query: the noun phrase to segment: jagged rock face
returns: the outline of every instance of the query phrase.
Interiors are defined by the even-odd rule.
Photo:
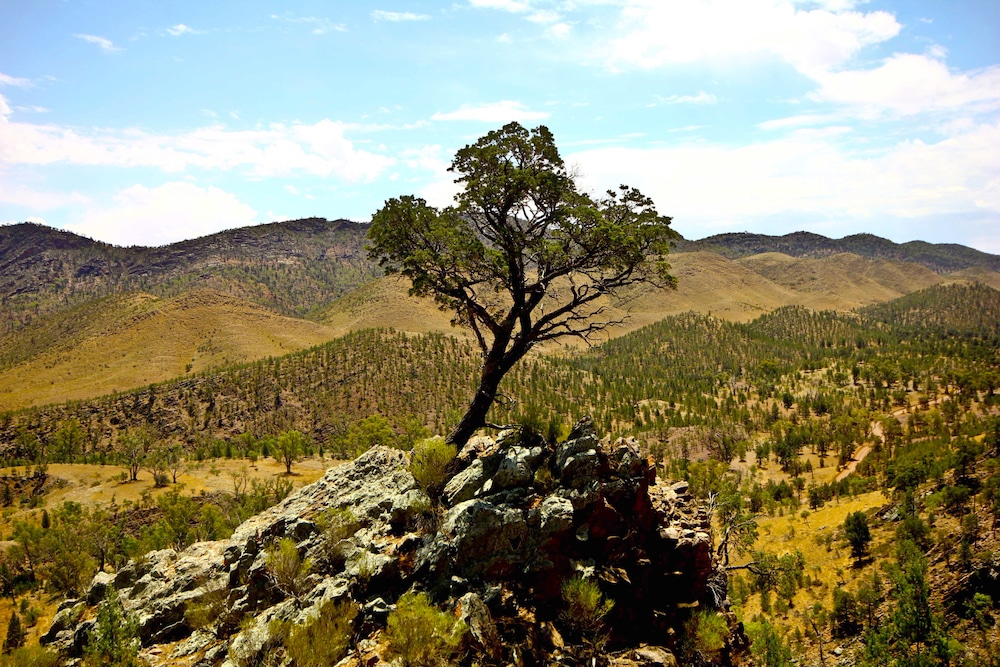
[[[510,430],[495,440],[477,439],[458,456],[435,517],[430,501],[407,470],[408,455],[396,450],[377,447],[240,526],[229,540],[196,544],[179,553],[167,550],[152,553],[116,572],[97,575],[84,601],[66,601],[44,640],[71,656],[80,654],[94,619],[94,606],[112,584],[138,622],[145,657],[154,665],[243,665],[272,649],[271,620],[301,622],[330,600],[352,599],[360,607],[355,633],[364,637],[364,664],[378,664],[378,636],[397,597],[413,587],[428,592],[439,605],[452,609],[470,627],[467,639],[480,664],[547,664],[563,644],[558,631],[561,582],[579,572],[596,578],[615,605],[609,623],[612,645],[667,644],[693,602],[713,603],[708,583],[713,574],[706,513],[687,497],[684,485],[657,485],[653,469],[629,442],[602,447],[589,421],[578,423],[567,442],[552,446]],[[267,546],[284,537],[293,538],[300,554],[315,564],[296,597],[279,587],[267,564]],[[334,545],[318,526],[320,517],[331,509],[349,509],[357,520],[358,531]],[[217,620],[206,628],[192,628],[186,610],[222,592]],[[657,661],[636,658],[627,664],[666,664],[656,648]]]
[[[474,445],[475,459],[466,451],[458,460],[472,459],[444,488],[446,509],[438,535],[419,551],[417,569],[423,579],[454,587],[454,581],[515,581],[536,598],[536,604],[555,614],[561,582],[577,572],[593,573],[616,603],[611,625],[618,640],[655,641],[675,623],[677,606],[708,601],[706,586],[712,570],[708,516],[690,502],[684,487],[679,494],[670,486],[656,484],[654,468],[628,442],[619,442],[608,451],[599,444],[590,421],[579,423],[567,441],[555,446],[519,441],[520,432],[503,433],[493,446]]]

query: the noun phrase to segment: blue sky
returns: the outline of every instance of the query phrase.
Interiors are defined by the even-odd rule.
[[[813,0],[458,0],[451,2],[203,2],[0,0],[0,223],[34,220],[121,245],[157,245],[237,226],[310,216],[367,220],[386,198],[413,193],[444,206],[455,190],[446,169],[455,150],[509,121],[549,126],[585,189],[598,193],[624,182],[639,187],[688,239],[736,230],[778,234],[804,229],[835,237],[866,231],[899,241],[957,242],[1000,254],[1000,4],[994,0],[907,1]]]

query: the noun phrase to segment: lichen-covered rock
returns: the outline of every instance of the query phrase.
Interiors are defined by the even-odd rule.
[[[673,665],[668,648],[641,648],[677,636],[694,603],[719,604],[718,595],[708,591],[710,578],[725,575],[714,571],[707,514],[688,497],[686,486],[658,484],[653,467],[630,440],[602,446],[589,419],[575,425],[568,440],[555,446],[520,431],[504,431],[495,441],[479,437],[459,453],[436,509],[408,471],[406,453],[378,446],[239,526],[229,540],[196,544],[180,552],[156,551],[114,573],[98,575],[82,601],[59,612],[45,636],[49,643],[79,656],[94,618],[93,608],[109,585],[117,587],[127,611],[138,619],[144,658],[152,665],[233,666],[251,663],[280,648],[274,622],[308,623],[328,601],[349,601],[356,605],[355,649],[342,666],[388,664],[382,632],[399,596],[411,589],[426,591],[440,607],[450,609],[468,626],[467,642],[480,665],[547,664],[573,653],[561,634],[561,582],[580,573],[593,577],[615,604],[607,620],[611,645],[637,649],[618,652],[620,665]],[[289,537],[313,567],[293,596],[276,585],[268,563],[268,546]],[[212,625],[212,632],[191,628],[185,614],[192,604],[215,598],[227,620]],[[347,508],[358,524],[352,536],[323,534],[323,513]]]

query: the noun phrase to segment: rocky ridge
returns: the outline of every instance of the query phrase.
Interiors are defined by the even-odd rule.
[[[382,634],[397,599],[410,589],[423,592],[442,609],[449,610],[467,623],[464,664],[495,665],[579,664],[582,647],[566,624],[559,586],[570,577],[582,575],[598,583],[614,606],[606,620],[606,643],[590,644],[588,664],[644,665],[673,664],[683,641],[683,624],[695,608],[726,609],[725,575],[713,568],[708,512],[688,495],[686,483],[663,484],[632,442],[600,443],[589,419],[576,424],[567,442],[552,445],[519,430],[505,431],[497,439],[475,438],[458,455],[436,505],[408,470],[408,454],[378,446],[241,525],[229,540],[198,543],[180,552],[156,551],[114,573],[98,573],[83,599],[64,601],[43,641],[58,649],[70,665],[82,654],[95,624],[96,609],[110,585],[116,589],[126,611],[137,621],[143,656],[151,665],[241,666],[281,657],[274,635],[275,620],[299,624],[309,621],[327,601],[353,601],[360,611],[354,621],[353,649],[340,665],[388,665]],[[268,559],[268,546],[289,537],[314,567],[294,590],[279,585]],[[353,534],[345,538],[328,530],[330,512],[353,517]],[[210,622],[197,624],[189,610],[196,605],[213,605]]]

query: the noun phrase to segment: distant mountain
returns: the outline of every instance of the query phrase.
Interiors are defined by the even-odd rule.
[[[683,241],[678,244],[678,250],[704,250],[721,254],[731,259],[737,259],[770,252],[779,252],[793,257],[820,258],[839,253],[850,253],[868,258],[889,260],[919,264],[939,274],[943,274],[978,267],[1000,272],[1000,257],[957,244],[935,244],[919,241],[898,244],[871,234],[857,234],[838,239],[831,239],[811,232],[797,232],[781,236],[772,236],[748,233],[730,233],[717,235],[694,241]]]
[[[0,227],[0,331],[13,331],[40,316],[96,298],[139,291],[169,298],[194,289],[207,289],[256,302],[286,316],[302,316],[381,274],[375,264],[368,259],[364,247],[367,225],[348,221],[313,218],[222,231],[213,235],[160,247],[118,247],[45,226],[29,223]]]
[[[383,274],[364,249],[367,224],[312,218],[237,229],[162,247],[117,247],[33,223],[0,227],[0,410],[100,396],[114,390],[119,392],[228,365],[288,354],[365,328],[392,327],[399,332],[465,334],[432,300],[408,296],[408,280]],[[867,234],[834,241],[815,234],[799,233],[780,237],[732,233],[698,241],[681,241],[669,260],[679,285],[675,291],[636,285],[618,300],[605,300],[605,317],[625,320],[607,333],[611,339],[668,317],[692,311],[742,323],[787,305],[842,312],[891,300],[937,284],[979,282],[1000,289],[998,257],[959,246],[912,243],[900,245]],[[909,253],[925,261],[888,258]],[[945,266],[961,267],[942,275]]]

